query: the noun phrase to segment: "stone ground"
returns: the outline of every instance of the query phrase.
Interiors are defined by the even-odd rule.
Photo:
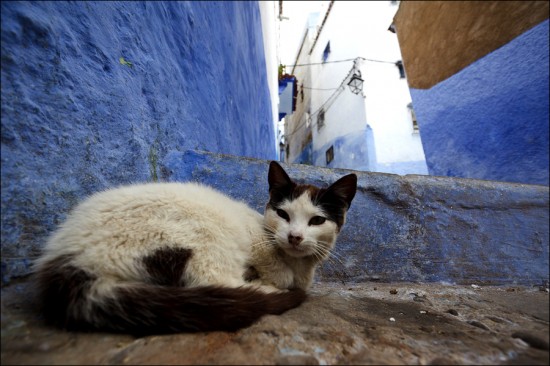
[[[97,333],[71,333],[44,326],[39,315],[35,313],[28,283],[22,282],[2,289],[1,342],[1,365],[14,364],[275,364],[283,365],[296,364],[500,364],[508,365],[529,364],[549,364],[549,296],[547,287],[505,286],[501,287],[408,283],[393,284],[372,282],[354,284],[316,283],[312,289],[310,297],[303,305],[280,316],[266,316],[252,326],[234,333],[220,332],[155,336],[140,338],[124,335]]]

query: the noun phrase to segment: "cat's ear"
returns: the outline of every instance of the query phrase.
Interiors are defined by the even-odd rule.
[[[287,187],[291,186],[294,184],[290,178],[281,166],[277,162],[271,161],[269,168],[268,177],[269,189],[270,191],[275,190],[280,190]]]
[[[348,208],[349,208],[354,197],[356,193],[357,187],[357,176],[354,174],[350,174],[341,178],[334,183],[326,189],[325,195],[336,197],[346,203]]]

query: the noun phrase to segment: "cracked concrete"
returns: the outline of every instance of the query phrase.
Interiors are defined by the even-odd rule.
[[[2,364],[276,364],[280,365],[301,364],[548,364],[549,295],[547,287],[449,285],[438,283],[390,283],[368,282],[349,284],[321,282],[314,285],[310,292],[310,297],[303,305],[280,316],[266,316],[250,327],[233,333],[219,332],[154,336],[135,338],[128,335],[100,333],[71,333],[45,326],[35,307],[31,288],[26,280],[2,289]]]

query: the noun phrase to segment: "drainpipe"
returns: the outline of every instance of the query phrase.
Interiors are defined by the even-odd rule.
[[[310,56],[313,50],[322,31],[324,25],[327,19],[333,5],[334,4],[334,0],[332,0],[329,5],[326,13],[322,23],[320,27],[316,37],[310,50],[309,54]]]

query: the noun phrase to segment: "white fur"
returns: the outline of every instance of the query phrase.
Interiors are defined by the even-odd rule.
[[[279,206],[291,217],[289,222],[278,216],[275,210],[267,207],[264,214],[264,225],[272,232],[273,242],[266,246],[254,247],[252,262],[260,274],[262,283],[279,288],[290,288],[295,287],[306,289],[311,286],[315,270],[319,263],[327,259],[336,241],[338,229],[335,222],[327,220],[322,225],[309,225],[309,220],[315,216],[326,217],[326,213],[312,203],[309,192],[305,191],[301,196],[291,201],[286,200]],[[287,236],[291,234],[303,237],[302,243],[296,248],[289,244]]]
[[[312,216],[325,216],[321,209],[313,204],[307,192],[295,200],[284,202],[281,207],[290,215],[290,222],[286,222],[271,209],[266,209],[264,217],[243,203],[232,199],[209,187],[193,183],[151,183],[121,187],[95,194],[75,208],[64,223],[51,237],[47,243],[42,257],[36,263],[37,269],[56,257],[67,254],[72,254],[71,264],[98,278],[90,295],[101,297],[110,291],[115,284],[145,281],[147,276],[140,261],[157,249],[164,247],[179,247],[192,250],[192,255],[187,264],[183,280],[186,286],[220,285],[234,287],[250,285],[242,277],[247,266],[253,266],[261,276],[253,284],[272,286],[281,289],[296,287],[306,289],[311,285],[316,265],[327,257],[334,244],[338,230],[335,223],[328,220],[321,225],[307,225]],[[289,232],[305,237],[298,250],[292,248],[287,241]],[[264,230],[264,224],[273,233],[273,237]]]
[[[243,269],[251,253],[253,239],[263,233],[262,216],[241,202],[236,201],[208,187],[193,183],[154,183],[128,186],[95,194],[74,209],[66,221],[47,243],[43,257],[37,262],[38,266],[58,256],[65,254],[77,254],[72,264],[107,281],[142,281],[144,275],[138,262],[154,250],[166,246],[190,249],[194,252],[187,264],[184,281],[187,287],[214,284],[235,287],[245,284],[242,278]]]
[[[335,223],[327,220],[322,225],[309,225],[310,219],[316,216],[327,217],[326,213],[318,206],[316,206],[312,203],[309,191],[307,191],[296,199],[291,201],[287,199],[280,205],[280,209],[282,209],[290,215],[290,222],[280,218],[274,210],[266,210],[265,215],[266,225],[274,228],[276,242],[289,256],[298,258],[313,255],[320,255],[319,241],[321,237],[324,245],[326,243],[326,249],[332,249],[336,237],[337,227]],[[303,242],[296,248],[289,244],[288,239],[288,235],[291,235],[303,237]]]

